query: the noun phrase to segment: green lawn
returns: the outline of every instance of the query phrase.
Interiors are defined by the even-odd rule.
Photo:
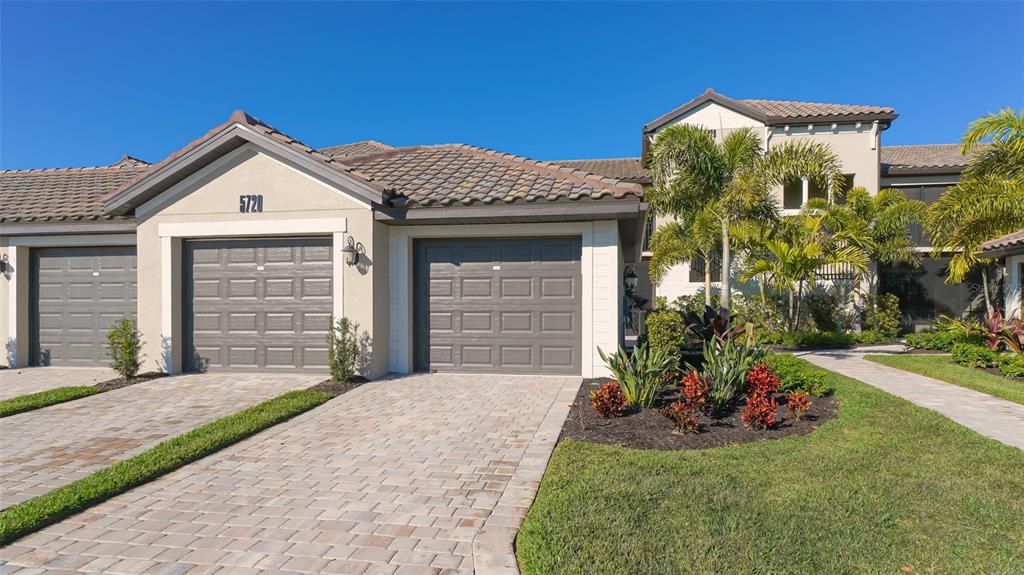
[[[669,452],[644,451],[567,441],[556,448],[534,505],[517,538],[517,552],[524,575],[555,574],[703,574],[707,573],[778,574],[902,574],[907,567],[914,573],[991,574],[1021,573],[1024,562],[1024,453],[968,430],[939,415],[845,377],[829,373],[829,382],[841,402],[839,415],[811,435],[701,451]]]
[[[975,368],[961,366],[952,362],[949,355],[868,355],[866,359],[885,365],[920,374],[1018,403],[1024,404],[1024,382],[1016,381]]]
[[[0,418],[9,416],[69,401],[98,393],[104,390],[93,386],[72,386],[56,388],[31,394],[24,395],[0,401]]]
[[[0,512],[0,547],[23,536],[163,475],[319,405],[332,398],[331,394],[319,391],[299,390],[285,393],[255,406],[224,417],[169,440],[165,441],[138,455],[96,472],[70,484],[29,500]]]

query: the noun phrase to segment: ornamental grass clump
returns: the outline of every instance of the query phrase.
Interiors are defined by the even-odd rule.
[[[645,344],[638,344],[630,355],[620,346],[616,353],[607,355],[598,347],[599,355],[619,384],[628,407],[652,408],[659,396],[667,389],[676,370],[673,357],[665,350],[652,350]]]
[[[719,410],[731,403],[744,388],[748,371],[764,358],[766,351],[756,345],[749,333],[745,338],[738,337],[723,339],[716,338],[704,344],[703,352],[704,362],[703,374],[710,382],[709,400],[714,410]]]

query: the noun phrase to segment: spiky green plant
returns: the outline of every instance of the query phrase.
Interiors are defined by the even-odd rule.
[[[598,347],[599,355],[619,384],[628,406],[648,408],[653,407],[656,400],[669,386],[677,369],[674,357],[664,350],[653,350],[645,344],[639,344],[634,347],[632,354],[627,353],[620,345],[617,352],[607,355]]]

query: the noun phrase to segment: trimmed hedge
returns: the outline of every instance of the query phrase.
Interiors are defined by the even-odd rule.
[[[977,342],[976,338],[972,338],[961,331],[945,330],[940,330],[909,334],[905,338],[905,345],[911,349],[951,352],[954,345],[958,343],[968,343]]]
[[[25,412],[65,402],[99,393],[105,391],[95,386],[71,386],[57,388],[20,396],[0,401],[0,418],[6,417]]]
[[[996,367],[1006,376],[1018,378],[1024,378],[1024,353],[1004,353],[996,357]]]
[[[768,353],[763,360],[780,379],[780,391],[786,393],[797,391],[804,391],[816,397],[824,396],[832,391],[826,383],[827,371],[811,364],[802,359],[787,353]]]
[[[997,352],[983,345],[967,343],[958,343],[953,345],[952,350],[952,358],[954,362],[960,365],[968,367],[985,368],[993,366],[996,360]]]
[[[22,537],[195,461],[313,408],[331,399],[333,395],[320,391],[298,390],[285,393],[262,403],[219,419],[159,444],[140,454],[95,472],[77,481],[14,506],[0,513],[0,546],[4,546]]]

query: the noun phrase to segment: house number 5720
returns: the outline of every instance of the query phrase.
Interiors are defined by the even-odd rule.
[[[257,194],[255,195],[240,195],[240,200],[239,209],[240,213],[258,213],[263,211],[263,194]]]

